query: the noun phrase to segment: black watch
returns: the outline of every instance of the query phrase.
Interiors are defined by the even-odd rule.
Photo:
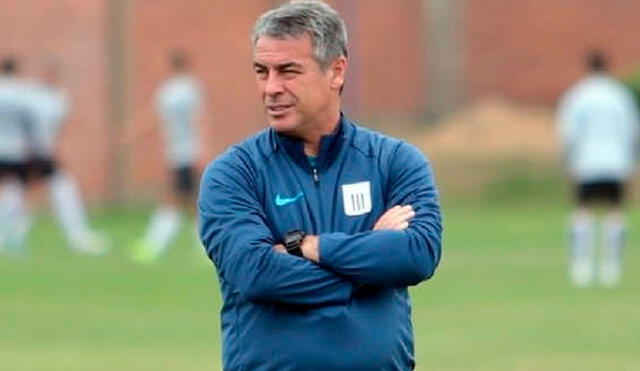
[[[301,248],[304,239],[306,235],[304,231],[298,230],[291,230],[284,235],[283,242],[285,249],[289,254],[300,257],[304,257]]]

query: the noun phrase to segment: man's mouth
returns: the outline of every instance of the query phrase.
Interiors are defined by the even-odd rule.
[[[288,112],[289,110],[293,105],[291,104],[267,104],[266,106],[268,114],[275,116],[283,115],[284,114]]]

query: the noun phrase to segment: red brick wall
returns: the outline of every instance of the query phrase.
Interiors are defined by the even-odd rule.
[[[473,99],[488,95],[499,95],[522,101],[549,104],[553,104],[564,89],[583,73],[583,54],[594,46],[601,47],[611,55],[612,67],[619,72],[624,71],[640,60],[640,1],[618,0],[522,0],[515,1],[496,0],[467,0],[465,12],[466,33],[465,40],[467,89],[469,97]]]
[[[354,97],[350,102],[347,90],[347,109],[351,103],[355,110],[354,114],[363,117],[381,115],[387,116],[400,115],[416,115],[420,113],[425,102],[424,29],[422,22],[421,0],[407,0],[391,2],[384,0],[344,0],[336,3],[336,8],[343,14],[350,32],[350,50],[352,54],[352,67],[347,80],[347,89],[353,90]]]
[[[204,86],[206,97],[204,118],[201,123],[201,137],[202,159],[203,165],[230,144],[238,141],[261,127],[262,118],[252,70],[249,34],[254,20],[269,5],[264,1],[233,1],[189,0],[188,4],[183,0],[137,0],[131,10],[131,52],[130,56],[131,102],[129,109],[132,119],[129,125],[148,125],[150,121],[157,126],[157,118],[153,109],[153,98],[158,85],[168,72],[167,56],[170,51],[177,47],[186,51],[191,57],[194,72],[201,80]],[[128,157],[128,171],[135,189],[147,189],[151,186],[159,186],[165,174],[165,163],[161,136],[157,133],[131,148]]]
[[[70,117],[61,135],[60,157],[64,166],[75,175],[86,195],[91,199],[103,198],[107,190],[107,173],[109,157],[106,97],[108,86],[106,58],[106,3],[102,1],[64,0],[0,0],[0,55],[11,53],[24,62],[24,72],[29,76],[39,73],[43,58],[54,58],[60,61],[64,70],[63,82],[72,97]]]
[[[206,111],[201,138],[203,147],[202,164],[207,162],[226,147],[260,128],[263,121],[251,68],[250,29],[259,13],[281,1],[267,0],[214,1],[210,0],[128,0],[125,54],[127,118],[124,123],[111,123],[109,89],[113,80],[109,40],[109,8],[115,0],[0,0],[0,53],[12,52],[28,62],[28,73],[33,74],[41,57],[48,53],[61,60],[67,72],[65,80],[73,99],[73,109],[62,139],[60,152],[63,163],[79,180],[84,191],[92,200],[104,199],[109,193],[115,153],[123,153],[125,180],[121,183],[135,196],[151,194],[164,183],[165,165],[159,132],[132,145],[125,145],[108,138],[120,124],[125,129],[157,122],[151,98],[167,71],[166,55],[172,48],[181,47],[191,54],[196,74],[203,80],[206,92]],[[640,0],[456,0],[462,3],[462,34],[464,89],[469,100],[494,95],[534,103],[553,104],[561,92],[582,73],[582,55],[591,46],[601,46],[611,53],[616,71],[624,71],[640,59],[640,26]],[[344,98],[346,112],[357,118],[401,115],[419,117],[428,103],[425,13],[422,8],[427,0],[330,0],[332,4],[342,13],[349,27],[352,58]]]

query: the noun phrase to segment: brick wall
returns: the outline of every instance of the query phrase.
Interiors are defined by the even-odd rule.
[[[620,0],[467,0],[465,12],[466,36],[465,60],[468,98],[474,99],[489,95],[499,95],[522,101],[553,105],[561,93],[583,73],[583,56],[590,48],[601,47],[611,55],[612,66],[619,74],[640,61],[640,28],[637,23],[640,18],[640,1]]]
[[[248,37],[253,22],[260,13],[281,1],[271,0],[91,0],[0,0],[0,53],[12,52],[27,62],[27,73],[32,75],[37,69],[37,61],[47,54],[60,59],[66,70],[65,82],[73,98],[73,109],[61,139],[60,154],[64,165],[77,176],[84,191],[93,200],[104,200],[116,186],[124,188],[131,197],[152,196],[160,191],[166,180],[161,136],[158,131],[132,145],[124,145],[117,138],[120,130],[155,123],[157,119],[151,101],[155,90],[167,73],[166,55],[172,48],[182,48],[192,55],[195,72],[203,80],[206,92],[206,111],[201,138],[203,165],[229,145],[262,127],[263,120],[251,67],[251,50]],[[590,47],[601,46],[612,55],[615,71],[624,71],[640,60],[640,26],[640,0],[449,0],[458,2],[461,54],[459,61],[463,95],[469,100],[495,95],[526,102],[553,104],[564,89],[582,74],[582,55]],[[419,117],[438,92],[428,80],[433,74],[428,42],[434,40],[438,28],[427,27],[429,0],[330,0],[331,4],[342,13],[350,30],[351,58],[344,98],[345,111],[357,119],[381,117]],[[110,12],[118,1],[124,4],[123,43],[110,43],[115,33]],[[115,49],[122,51],[123,78],[119,80],[113,65]],[[115,123],[114,104],[121,97],[124,101],[124,119]],[[109,92],[118,81],[124,84],[115,96]],[[120,183],[112,180],[118,173],[124,178]]]
[[[425,103],[425,74],[424,29],[422,21],[421,0],[407,0],[391,2],[384,0],[344,0],[336,3],[336,8],[343,14],[350,32],[351,69],[347,79],[347,98],[346,107],[356,115],[363,117],[380,115],[384,116],[415,115],[420,113]],[[353,94],[350,101],[348,94]]]

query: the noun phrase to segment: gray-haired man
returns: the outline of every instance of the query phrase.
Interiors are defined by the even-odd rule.
[[[222,312],[224,370],[408,370],[414,368],[413,341],[408,286],[417,284],[432,276],[440,259],[441,219],[435,182],[426,158],[410,144],[359,127],[340,113],[340,97],[347,66],[346,32],[343,21],[335,11],[321,1],[296,1],[267,12],[256,23],[253,36],[255,76],[270,127],[230,149],[211,164],[203,177],[199,202],[200,234],[209,256],[216,265],[224,301]]]

